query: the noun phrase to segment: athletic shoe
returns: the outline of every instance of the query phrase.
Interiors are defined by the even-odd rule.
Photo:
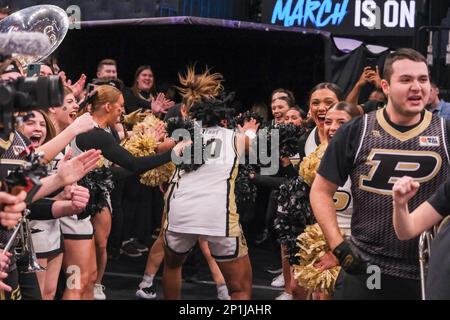
[[[141,252],[141,253],[149,251],[148,250],[148,246],[145,245],[138,241],[138,239],[133,239],[133,241],[131,242],[133,245],[137,250],[137,251]]]
[[[105,288],[105,286],[101,284],[95,284],[94,287],[94,300],[106,300],[106,296],[104,292]]]
[[[226,285],[225,284],[220,286],[217,289],[217,296],[218,300],[231,300],[228,290]]]
[[[271,285],[272,287],[276,287],[278,288],[280,287],[284,287],[285,283],[283,274],[280,274],[272,280]]]
[[[150,285],[150,286],[142,288],[138,286],[138,290],[136,292],[136,296],[139,298],[147,300],[151,300],[156,298],[156,293],[153,287],[153,285]]]
[[[274,275],[278,275],[282,273],[282,267],[278,266],[271,266],[267,268],[264,271],[270,274]]]
[[[290,294],[286,292],[282,292],[279,296],[274,299],[277,300],[293,300],[293,298],[292,294]]]
[[[122,248],[120,249],[120,253],[127,256],[132,257],[138,257],[142,256],[142,253],[138,251],[138,250],[134,245],[132,241],[127,241],[127,242],[123,244]]]

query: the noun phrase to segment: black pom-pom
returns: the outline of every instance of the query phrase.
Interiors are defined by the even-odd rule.
[[[300,146],[300,140],[301,136],[305,133],[304,129],[302,127],[291,124],[279,124],[270,128],[271,135],[274,129],[279,131],[279,147],[280,157],[291,157],[295,155],[299,152]]]
[[[296,242],[299,235],[304,232],[306,226],[316,223],[310,204],[309,197],[310,187],[305,183],[301,177],[298,177],[287,181],[286,183],[280,186],[277,196],[278,210],[277,215],[274,221],[274,228],[278,236],[279,242],[285,246],[287,251],[289,263],[292,265],[300,263],[295,255],[298,251]]]
[[[256,202],[257,192],[257,186],[250,182],[249,178],[249,174],[257,172],[257,170],[254,165],[245,164],[239,165],[239,169],[238,174],[236,180],[235,188],[236,202],[238,207],[245,207],[252,206]]]
[[[108,199],[114,187],[114,184],[112,180],[112,172],[110,168],[106,167],[102,167],[93,170],[87,174],[84,178],[79,181],[78,184],[89,189],[90,196],[88,204],[85,209],[84,212],[77,216],[79,219],[83,219],[89,216],[92,216],[100,212],[104,208],[109,206]]]
[[[235,128],[239,125],[242,126],[247,122],[251,120],[251,119],[255,119],[258,124],[260,124],[261,129],[264,124],[264,122],[262,116],[255,112],[249,111],[247,111],[235,117],[232,122],[232,127]]]
[[[205,154],[205,150],[206,146],[203,140],[202,133],[202,129],[194,120],[177,117],[178,118],[170,118],[166,121],[167,125],[167,131],[169,136],[172,137],[174,132],[179,129],[184,129],[189,133],[191,141],[193,141],[190,148],[191,153],[191,157],[187,163],[182,163],[177,165],[179,169],[188,172],[194,171],[201,167],[205,163],[203,155]],[[197,158],[194,157],[197,155]]]

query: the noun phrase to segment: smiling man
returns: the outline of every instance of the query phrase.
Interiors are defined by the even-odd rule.
[[[418,252],[418,238],[401,242],[395,234],[392,222],[392,187],[396,180],[405,175],[411,176],[422,185],[420,190],[410,203],[411,211],[433,194],[439,185],[443,184],[450,172],[448,162],[448,137],[449,125],[443,120],[424,109],[430,94],[429,73],[425,58],[419,53],[411,49],[400,49],[387,56],[381,88],[388,99],[386,107],[349,122],[339,129],[327,149],[311,191],[311,204],[315,215],[334,253],[340,262],[342,269],[336,284],[335,299],[420,299]],[[351,227],[351,238],[344,240],[338,227],[333,197],[337,187],[345,183],[349,174],[352,181],[352,192],[354,199],[354,208]],[[373,275],[373,270],[378,270],[378,275]]]

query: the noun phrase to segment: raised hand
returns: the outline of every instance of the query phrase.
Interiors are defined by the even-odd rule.
[[[379,88],[381,87],[381,79],[379,71],[378,66],[376,66],[376,70],[370,69],[371,70],[367,72],[367,78],[368,82],[369,82],[376,87]]]
[[[243,133],[244,133],[249,130],[255,132],[258,130],[259,126],[259,124],[256,120],[252,118],[250,121],[246,121],[243,126],[238,125],[238,129]]]
[[[88,113],[84,113],[84,114],[78,117],[71,125],[74,128],[77,135],[91,130],[93,129],[95,125],[95,121],[93,120],[92,115]]]
[[[101,152],[100,150],[90,149],[92,150],[87,151],[72,159],[71,158],[72,154],[72,150],[70,148],[63,159],[59,162],[57,174],[63,181],[63,185],[67,185],[72,184],[78,181],[86,175],[90,171],[96,168],[98,162],[100,158]]]
[[[403,205],[407,204],[410,199],[416,194],[420,186],[418,182],[413,180],[413,178],[405,176],[396,181],[393,187],[393,195],[392,193],[393,201],[398,205]]]
[[[165,94],[163,93],[158,93],[156,99],[151,100],[151,102],[152,112],[157,114],[158,113],[163,113],[163,114],[167,113],[168,109],[171,107],[175,104],[174,102],[170,100],[165,98]]]
[[[177,144],[173,149],[173,150],[177,157],[181,157],[183,153],[184,149],[192,144],[192,141],[182,141],[178,143]]]
[[[70,87],[75,97],[79,97],[81,93],[82,93],[86,83],[87,76],[84,74],[82,74],[76,83],[72,85],[69,84]]]
[[[156,141],[159,142],[163,141],[166,137],[167,136],[166,125],[164,122],[160,122],[155,128],[154,132],[154,136]]]

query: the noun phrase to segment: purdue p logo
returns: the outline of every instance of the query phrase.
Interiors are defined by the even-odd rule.
[[[360,176],[359,187],[364,190],[380,194],[391,195],[393,184],[400,178],[404,176],[410,176],[420,183],[428,181],[435,177],[442,165],[442,159],[438,153],[427,151],[385,150],[387,149],[373,149],[368,157],[367,164],[372,166],[367,176]]]

